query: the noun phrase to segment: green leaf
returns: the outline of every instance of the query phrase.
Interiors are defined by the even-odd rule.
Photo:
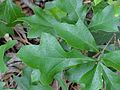
[[[64,51],[58,42],[52,35],[45,33],[43,33],[41,37],[41,45],[30,45],[22,47],[18,53],[18,55],[22,60],[24,62],[28,65],[34,68],[35,68],[39,69],[41,73],[41,78],[40,76],[41,82],[43,85],[50,84],[52,82],[54,75],[55,75],[60,72],[67,67],[73,66],[78,64],[90,62],[88,61],[94,61],[93,59],[86,57],[68,58],[70,57],[67,52]]]
[[[63,38],[71,45],[77,48],[84,49],[88,49],[92,48],[97,51],[96,45],[94,39],[89,31],[82,21],[79,19],[76,25],[69,24],[65,23],[62,23],[62,24],[56,21],[55,18],[53,18],[50,14],[35,6],[32,6],[33,11],[34,9],[35,15],[31,16],[32,17],[27,17],[18,19],[18,21],[23,21],[27,23],[28,23],[28,24],[31,28],[31,29],[28,34],[28,37],[32,38],[37,37],[39,37],[43,31],[44,32],[55,33],[55,32]],[[54,31],[53,29],[54,27]]]
[[[32,72],[31,68],[27,67],[23,70],[23,74],[22,77],[19,77],[15,76],[14,78],[17,83],[18,86],[16,87],[19,88],[21,90],[29,90],[29,89],[31,86],[31,72]]]
[[[114,16],[114,10],[112,5],[110,5],[106,7],[103,9],[104,10],[100,12],[95,14],[93,17],[89,26],[89,29],[94,32],[96,32],[100,30],[100,31],[111,32],[117,32],[118,31],[116,18]]]
[[[98,90],[102,89],[103,84],[102,86],[103,82],[102,77],[102,69],[99,63],[98,65],[88,72],[83,76],[82,77],[80,80],[81,89],[82,87],[83,89],[81,90]]]
[[[38,83],[37,85],[33,85],[31,81],[31,77],[32,69],[30,67],[26,67],[23,71],[22,77],[17,77],[15,76],[14,78],[17,83],[18,86],[17,87],[18,90],[54,90],[49,86],[44,86]]]
[[[30,31],[28,31],[28,37],[31,38],[35,38],[40,36],[42,32],[50,32],[48,33],[55,32],[53,30],[53,26],[56,21],[56,19],[50,15],[47,11],[44,11],[40,8],[36,6],[31,6],[31,7],[34,11],[35,15],[34,15],[27,17],[23,17],[16,20],[17,21],[22,21],[26,23],[27,23],[30,28]]]
[[[68,70],[65,72],[65,77],[66,75],[67,79],[73,82],[79,83],[79,81],[83,75],[92,69],[93,69],[94,65],[94,63],[84,63],[86,64],[81,64],[73,67]]]
[[[11,1],[13,0],[6,0],[0,4],[0,12],[3,12],[1,13],[0,14],[0,19],[1,19],[7,23],[11,23],[18,18],[24,16],[24,14],[23,14],[21,9],[16,5]]]
[[[11,27],[9,27],[4,24],[0,22],[0,37],[3,37],[6,33],[13,34],[14,33]]]
[[[56,1],[48,2],[46,5],[46,9],[51,10],[49,11],[53,11],[51,12],[55,14],[54,15],[58,16],[59,14],[59,12],[55,12],[55,9],[59,9],[60,12],[60,10],[63,11],[65,13],[66,13],[68,14],[64,17],[61,18],[63,19],[61,20],[66,21],[70,23],[76,23],[80,17],[83,21],[86,15],[86,9],[82,4],[83,0],[74,0],[74,2],[71,0],[54,0]],[[63,14],[62,16],[64,16]]]
[[[57,34],[67,41],[69,45],[70,45],[77,48],[84,50],[89,50],[91,49],[97,51],[97,47],[94,39],[92,35],[88,29],[81,20],[80,18],[77,23],[76,24],[76,25],[64,23],[56,23],[54,26],[54,28]]]
[[[102,0],[94,0],[95,5],[99,4]]]
[[[117,51],[113,51],[109,53],[103,55],[105,56],[102,57],[103,61],[107,66],[112,67],[118,70],[120,70],[120,50],[115,50]]]
[[[75,22],[74,23],[76,23],[78,21],[79,18],[83,19],[83,15],[80,14],[83,14],[83,13],[81,13],[81,10],[78,8],[81,7],[81,5],[79,6],[79,4],[82,4],[82,3],[78,3],[77,7],[76,7],[76,10],[74,10],[74,8],[72,8],[74,12],[70,13],[71,12],[68,7],[66,7],[67,8],[67,11],[64,13],[64,11],[61,8],[58,7],[54,9],[54,10],[52,10],[53,13],[57,12],[58,15],[56,17],[56,14],[55,15],[51,13],[50,13],[50,11],[48,11],[48,9],[43,9],[43,10],[40,8],[38,7],[33,5],[31,5],[32,10],[34,11],[35,15],[29,16],[29,17],[23,17],[23,18],[20,18],[16,20],[16,23],[17,21],[22,21],[28,24],[30,28],[30,31],[28,32],[28,36],[29,38],[35,38],[35,37],[39,37],[41,35],[42,32],[49,32],[49,33],[54,33],[53,27],[54,25],[58,21],[55,19],[57,17],[57,18],[65,16],[64,14],[66,14],[66,12],[69,12],[70,14],[70,15],[65,17],[63,20],[65,20],[65,18],[67,19],[67,17],[69,17],[69,19],[75,20]],[[77,19],[76,20],[74,18],[76,18],[77,13],[74,13],[75,11],[77,12],[78,11],[78,15],[81,15],[81,17],[80,16],[79,17],[77,16]],[[75,4],[74,7],[77,4],[77,2],[82,2],[80,0],[76,0],[76,2],[73,3]],[[59,15],[60,12],[63,13],[63,14],[61,15],[61,14]],[[70,1],[70,4],[72,1]],[[84,14],[84,17],[85,17],[85,14]],[[66,0],[69,1],[69,0]],[[70,20],[67,20],[70,21]],[[60,7],[62,7],[60,6]],[[58,16],[59,15],[59,17]],[[60,1],[61,2],[61,1]],[[66,2],[67,3],[67,2]],[[80,11],[79,10],[80,10]],[[58,12],[59,11],[59,12]],[[75,15],[74,15],[75,14]],[[62,15],[63,15],[63,16]],[[72,22],[73,22],[73,21]]]
[[[103,69],[103,76],[105,81],[106,89],[107,90],[119,90],[120,88],[120,76],[117,75],[105,66],[102,64],[101,65]]]
[[[0,67],[0,72],[2,72],[2,73],[7,71],[7,68],[4,62],[4,59],[3,59],[5,51],[12,47],[16,44],[16,41],[10,41],[5,44],[1,46],[0,47],[0,65],[1,69]]]

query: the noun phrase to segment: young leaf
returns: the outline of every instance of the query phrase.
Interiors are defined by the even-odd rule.
[[[1,46],[0,47],[0,72],[2,72],[2,73],[7,71],[7,68],[4,62],[4,57],[3,59],[5,51],[14,46],[16,42],[17,41],[10,41],[5,44]]]
[[[94,61],[93,59],[86,57],[69,58],[68,53],[65,52],[62,48],[58,42],[52,35],[45,33],[43,33],[41,37],[41,45],[29,45],[21,48],[19,52],[18,51],[18,55],[22,60],[24,62],[28,65],[34,68],[35,68],[39,69],[41,73],[41,78],[40,76],[41,82],[42,84],[47,85],[51,83],[53,79],[54,75],[55,75],[60,72],[67,67],[73,66],[78,64],[90,62],[88,61]]]
[[[102,89],[103,84],[102,77],[102,69],[99,63],[98,65],[88,72],[83,76],[82,77],[80,80],[81,89],[82,87],[83,89],[84,90],[98,90]]]
[[[101,65],[103,69],[103,76],[106,83],[105,82],[106,86],[106,90],[119,90],[120,88],[120,76],[117,75],[105,66],[102,64]]]
[[[104,63],[108,66],[111,67],[116,68],[114,69],[120,70],[120,50],[116,50],[118,51],[113,51],[109,53],[105,54],[104,55],[102,58]]]
[[[89,26],[89,29],[94,32],[101,30],[101,31],[110,32],[117,32],[118,31],[116,18],[114,16],[114,10],[112,5],[110,5],[106,7],[103,9],[104,10],[100,12],[95,14],[93,17]]]
[[[84,50],[87,50],[85,49],[89,50],[91,49],[97,51],[97,47],[94,39],[92,35],[88,29],[81,20],[80,18],[77,23],[76,24],[76,25],[64,23],[58,23],[54,24],[54,28],[57,34],[67,41],[68,43],[69,44],[74,47]]]
[[[16,5],[11,1],[13,0],[6,0],[0,4],[0,12],[3,12],[1,13],[0,14],[0,19],[1,19],[7,23],[11,23],[18,18],[24,16],[24,14],[23,14],[21,9]]]

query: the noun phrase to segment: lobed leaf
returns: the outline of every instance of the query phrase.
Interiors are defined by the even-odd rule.
[[[95,51],[98,51],[97,48],[95,41],[92,35],[88,29],[81,20],[80,18],[77,23],[76,24],[76,25],[69,24],[65,23],[58,23],[54,25],[54,28],[57,34],[67,41],[68,43],[69,44],[74,47],[84,50],[89,50],[91,49]]]
[[[41,78],[40,78],[43,85],[46,85],[51,83],[53,79],[53,78],[55,75],[63,70],[68,67],[77,65],[78,64],[90,62],[93,62],[94,60],[90,58],[86,57],[82,55],[82,58],[81,55],[78,57],[73,57],[73,58],[69,56],[69,53],[65,52],[62,48],[58,42],[52,35],[45,33],[43,33],[41,37],[41,44],[39,45],[30,45],[22,47],[18,53],[18,55],[22,60],[24,62],[28,65],[34,68],[36,68],[40,70],[41,74]]]

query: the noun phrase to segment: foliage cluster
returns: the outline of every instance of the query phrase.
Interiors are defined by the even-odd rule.
[[[27,38],[35,38],[40,37],[40,45],[25,45],[18,51],[17,55],[27,66],[23,72],[23,77],[15,77],[16,83],[17,81],[18,87],[22,90],[54,90],[50,85],[53,80],[57,80],[59,84],[63,90],[67,90],[67,86],[65,82],[66,79],[74,83],[80,84],[80,90],[101,90],[103,87],[107,90],[120,90],[120,76],[116,74],[120,69],[120,53],[119,44],[120,44],[119,40],[120,36],[119,27],[120,17],[119,19],[120,5],[120,1],[108,0],[109,1],[99,0],[95,0],[89,4],[83,3],[83,0],[55,0],[47,2],[44,9],[39,8],[39,7],[32,4],[29,5],[34,13],[32,16],[25,16],[20,7],[19,7],[12,2],[12,0],[4,0],[0,5],[0,37],[3,37],[7,33],[14,34],[13,29],[16,24],[22,24],[28,29]],[[4,52],[16,44],[16,40],[12,40],[3,45],[0,46],[0,72],[3,73],[7,71],[7,69],[4,58],[5,58]],[[92,11],[92,18],[87,18],[88,12]],[[0,82],[0,87],[3,88],[5,82]],[[114,41],[117,41],[116,45]]]

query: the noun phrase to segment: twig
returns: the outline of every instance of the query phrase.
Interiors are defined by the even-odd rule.
[[[98,56],[98,61],[99,61],[105,50],[108,46],[114,37],[114,34],[110,39],[106,45],[100,53],[99,58]]]
[[[92,57],[93,58],[97,58],[100,54],[100,52],[99,52]]]
[[[14,30],[18,35],[23,43],[26,44],[26,43],[30,45],[31,45],[30,41],[29,43],[27,39],[23,39],[21,35],[14,29]]]
[[[118,38],[118,44],[120,48],[120,40]]]
[[[91,0],[83,0],[85,1],[82,3],[87,4],[91,3]]]
[[[114,33],[114,51],[116,49],[116,45],[117,41],[116,37],[116,33]]]
[[[57,81],[55,79],[52,84],[52,86],[55,90],[59,90],[59,86]]]
[[[9,85],[9,88],[13,83],[14,81],[12,77],[11,81],[12,80]],[[20,71],[17,75],[17,78],[21,73],[22,75],[22,71]]]

